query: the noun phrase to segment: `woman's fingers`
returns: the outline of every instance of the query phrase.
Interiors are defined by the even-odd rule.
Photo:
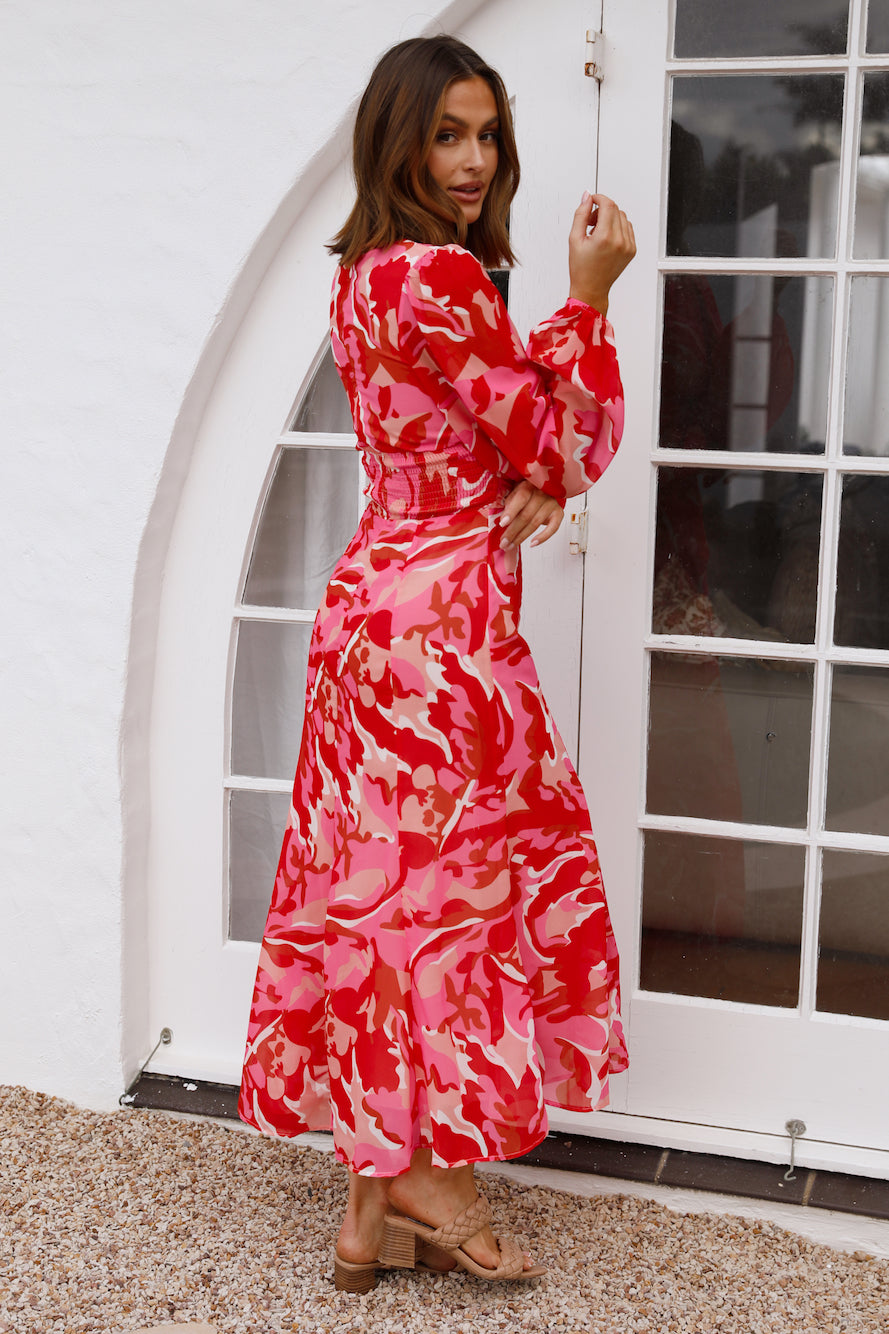
[[[588,192],[584,192],[582,199],[575,212],[569,235],[569,244],[574,243],[579,244],[587,235],[587,229],[592,225],[592,221],[594,209],[593,198]]]
[[[506,501],[500,523],[505,529],[501,541],[501,547],[517,546],[533,535],[538,534],[532,545],[548,540],[558,529],[563,517],[562,508],[559,503],[527,482],[522,482],[516,486]]]
[[[574,216],[569,236],[570,294],[602,310],[607,310],[608,294],[613,283],[635,255],[635,238],[632,225],[624,212],[608,196],[600,194],[585,195]]]
[[[505,501],[503,513],[498,521],[506,530],[501,541],[501,546],[509,545],[515,541],[518,534],[522,531],[528,516],[525,512],[527,507],[535,504],[536,498],[542,494],[529,481],[522,481],[515,486]]]
[[[499,521],[502,524],[514,518],[523,508],[531,498],[542,493],[527,480],[522,480],[515,485],[504,502],[503,513]]]
[[[591,197],[596,210],[595,221],[591,231],[582,239],[586,249],[591,255],[600,252],[613,252],[627,256],[626,262],[635,254],[635,241],[632,225],[627,216],[614,201],[603,195],[596,195]]]
[[[505,549],[511,546],[518,546],[534,533],[540,527],[543,520],[537,517],[537,511],[535,507],[523,511],[507,526],[501,540],[500,546]]]
[[[529,547],[537,547],[550,539],[558,530],[564,518],[564,513],[561,507],[553,501],[554,511],[530,540]]]

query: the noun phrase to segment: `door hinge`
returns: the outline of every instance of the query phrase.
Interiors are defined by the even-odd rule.
[[[586,31],[586,40],[584,72],[587,77],[594,78],[597,82],[601,83],[603,79],[603,52],[604,40],[603,33],[591,29]]]
[[[571,555],[581,555],[587,551],[587,525],[588,515],[585,508],[568,512],[568,527],[569,549]]]

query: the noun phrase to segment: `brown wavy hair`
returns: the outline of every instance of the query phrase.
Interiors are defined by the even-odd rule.
[[[507,225],[508,210],[518,186],[520,171],[507,95],[501,78],[474,50],[450,35],[406,40],[385,52],[375,68],[359,105],[353,139],[353,168],[357,197],[350,215],[327,249],[341,256],[340,264],[350,265],[369,249],[386,247],[402,240],[439,244],[460,243],[490,269],[514,263]],[[476,77],[484,79],[493,93],[499,118],[498,165],[478,220],[468,225],[459,207],[433,179],[427,161],[439,128],[446,94],[452,83]]]

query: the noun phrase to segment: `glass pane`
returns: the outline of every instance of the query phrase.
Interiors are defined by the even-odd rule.
[[[230,868],[229,923],[229,940],[260,941],[263,935],[277,867],[277,862],[290,806],[290,794],[244,791],[234,791],[230,794],[229,817],[229,864]]]
[[[647,807],[651,813],[802,828],[806,822],[814,670],[811,664],[726,658],[696,658],[684,654],[652,653],[651,671],[647,792]]]
[[[779,5],[773,0],[748,0],[741,6],[734,0],[677,0],[674,54],[680,58],[747,56],[779,56],[837,54],[846,51],[849,1],[845,0],[784,0]]]
[[[674,78],[668,202],[667,254],[781,257],[834,255],[836,233],[836,190],[829,187],[836,177],[842,121],[843,76],[830,74],[746,75],[681,76]]]
[[[837,644],[878,649],[889,649],[889,476],[845,476],[842,484],[834,640]]]
[[[858,275],[852,277],[845,394],[844,431],[844,453],[856,455],[889,456],[889,279],[872,275]]]
[[[889,0],[869,0],[868,9],[867,38],[867,51],[873,53],[882,53],[889,52]]]
[[[876,855],[825,850],[823,856],[818,978],[816,1006],[821,1011],[889,1020],[889,857]]]
[[[250,605],[313,609],[319,605],[333,569],[357,527],[359,511],[359,458],[356,450],[284,448],[264,504],[242,599]]]
[[[869,667],[838,666],[833,669],[826,816],[826,826],[832,830],[860,833],[889,834],[889,670]]]
[[[305,703],[306,671],[312,626],[242,621],[239,630],[232,699],[232,773],[265,778],[293,778],[297,761]]]
[[[812,643],[814,637],[821,513],[822,477],[797,472],[733,471],[725,469],[661,467],[658,478],[652,630],[656,633],[728,636],[786,642]]]
[[[491,280],[503,299],[504,303],[508,305],[509,299],[509,289],[510,269],[496,269],[487,271],[488,276]]]
[[[641,984],[644,989],[774,1006],[794,1007],[798,1002],[805,854],[802,848],[712,838],[672,832],[648,831],[645,835],[641,961]]]
[[[823,453],[826,434],[833,288],[833,279],[760,275],[706,275],[682,273],[665,277],[659,444],[664,447],[777,452]]]
[[[349,402],[338,373],[331,350],[328,346],[308,387],[302,397],[288,430],[307,432],[353,433],[354,429]]]
[[[855,224],[854,257],[861,259],[889,258],[889,124],[889,72],[865,73],[857,185]]]

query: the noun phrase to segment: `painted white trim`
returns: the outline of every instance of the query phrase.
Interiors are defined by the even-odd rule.
[[[844,455],[836,458],[826,455],[746,452],[731,454],[733,469],[744,470],[786,471],[803,472],[822,475],[831,470],[843,473],[884,474],[889,471],[889,458],[877,455]],[[659,466],[688,467],[718,467],[725,464],[725,452],[700,449],[685,450],[658,447],[651,461]]]
[[[296,623],[313,624],[317,612],[310,608],[287,608],[248,604],[237,604],[232,611],[232,615],[235,620],[264,621],[274,621],[288,623]]]
[[[355,450],[357,446],[357,436],[353,433],[296,432],[289,431],[282,433],[279,437],[278,442],[281,446],[320,449],[340,449]]]
[[[804,257],[768,258],[749,258],[738,256],[717,257],[674,256],[656,259],[657,272],[667,274],[684,273],[728,275],[741,274],[767,274],[835,277],[839,262],[834,258]],[[889,272],[889,259],[864,260],[851,258],[843,260],[843,268],[850,273],[877,274]]]
[[[293,785],[291,779],[258,778],[253,776],[234,773],[223,778],[223,790],[238,791],[274,792],[290,795]]]
[[[548,1109],[550,1130],[565,1132],[577,1132],[598,1138],[780,1164],[789,1163],[789,1136],[737,1130],[731,1127],[624,1114],[619,1112],[577,1113]],[[830,1171],[840,1171],[889,1180],[889,1152],[858,1146],[802,1138],[796,1141],[795,1162],[801,1166]]]

